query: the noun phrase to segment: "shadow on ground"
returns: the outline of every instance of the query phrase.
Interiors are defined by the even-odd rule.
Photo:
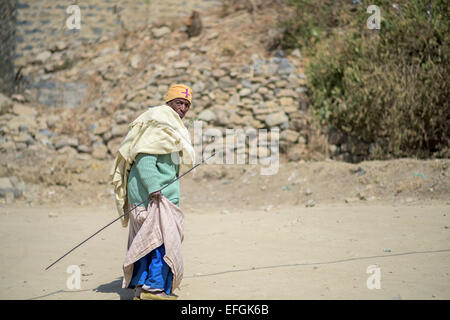
[[[120,296],[120,300],[132,300],[134,295],[134,293],[132,289],[126,289],[122,288],[122,284],[123,278],[121,277],[109,283],[100,285],[92,290],[96,292],[107,293],[116,293]]]

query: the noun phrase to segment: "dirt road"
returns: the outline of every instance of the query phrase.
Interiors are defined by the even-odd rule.
[[[266,210],[207,208],[185,209],[185,240],[183,244],[185,274],[180,290],[175,291],[181,299],[450,299],[450,207],[445,201],[423,204],[395,206],[381,203],[349,204],[342,203],[318,205],[312,208],[288,205]],[[28,207],[13,205],[0,207],[0,239],[1,265],[0,299],[130,299],[131,290],[121,289],[122,274],[121,267],[125,252],[127,230],[118,222],[108,228],[47,271],[43,269],[82,240],[116,217],[115,209],[112,204],[97,208],[89,207]],[[71,265],[78,265],[81,271],[81,286],[79,290],[69,290],[65,283],[70,275],[66,270]],[[367,289],[367,280],[372,274],[367,273],[367,267],[377,265],[380,273],[380,289]]]

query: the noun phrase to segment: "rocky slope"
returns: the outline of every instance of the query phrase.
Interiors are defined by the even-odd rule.
[[[279,50],[269,51],[277,40],[277,20],[287,12],[272,5],[252,13],[246,7],[229,11],[224,8],[201,12],[202,28],[198,36],[188,37],[189,20],[181,19],[148,25],[91,43],[74,46],[66,42],[57,42],[36,55],[23,60],[22,71],[26,88],[23,93],[8,97],[0,95],[1,187],[3,200],[26,199],[30,204],[49,201],[62,201],[66,195],[77,201],[111,199],[108,171],[120,143],[128,129],[128,124],[149,107],[161,104],[170,84],[181,82],[192,86],[194,97],[193,104],[185,123],[194,135],[194,124],[202,123],[201,149],[207,148],[211,141],[206,133],[208,129],[214,129],[216,141],[225,138],[226,129],[263,130],[279,129],[280,162],[333,159],[338,160],[360,160],[358,146],[342,144],[332,146],[321,131],[315,128],[309,113],[306,81],[303,71],[303,60],[300,51],[285,53]],[[256,150],[250,148],[250,139],[246,143],[234,146],[230,151],[248,156],[269,156],[272,151],[264,141],[258,141]],[[230,165],[218,170],[216,166],[208,166],[205,172],[212,176],[230,172],[239,172],[242,168]],[[443,160],[434,174],[436,179],[447,177],[447,162]],[[255,191],[260,185],[278,185],[277,175],[263,181],[253,180]],[[271,192],[287,191],[291,195],[289,184],[285,183]],[[293,164],[280,167],[282,174],[295,170]],[[356,196],[354,191],[337,196],[342,199]],[[346,168],[346,164],[333,163],[332,167]],[[396,189],[394,182],[387,190]],[[272,189],[258,190],[264,194]],[[427,184],[423,188],[436,188]],[[332,173],[325,179],[332,179]],[[448,188],[448,183],[440,186]],[[235,179],[241,179],[237,173]]]

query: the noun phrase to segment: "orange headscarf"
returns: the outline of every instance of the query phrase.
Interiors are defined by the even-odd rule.
[[[166,96],[165,102],[167,102],[177,98],[182,98],[188,100],[191,104],[192,100],[192,91],[188,86],[181,84],[173,84],[168,90]]]

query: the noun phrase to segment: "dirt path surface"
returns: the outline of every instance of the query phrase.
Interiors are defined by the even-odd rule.
[[[176,291],[180,299],[450,299],[450,183],[449,160],[426,160],[402,159],[389,161],[370,161],[354,164],[331,161],[305,162],[281,162],[277,174],[262,176],[258,167],[247,165],[203,165],[181,180],[181,208],[185,215],[185,239],[183,246],[185,273],[180,290]],[[117,217],[112,190],[108,182],[109,162],[58,162],[48,164],[49,158],[27,165],[24,158],[8,163],[9,172],[27,183],[27,190],[17,199],[0,199],[0,299],[131,299],[131,290],[121,289],[123,260],[125,256],[128,230],[116,222],[45,272],[46,267],[83,240]],[[71,264],[80,267],[80,289],[70,290],[66,281],[73,275],[66,272]],[[375,265],[380,275],[380,289],[368,289],[367,280],[378,273],[367,273],[368,267]],[[56,169],[48,173],[44,168],[51,166]]]
[[[185,239],[183,246],[185,273],[181,289],[176,291],[181,299],[450,299],[450,232],[450,206],[441,200],[422,205],[362,204],[347,203],[318,205],[309,209],[304,206],[280,205],[269,211],[262,209],[227,209],[195,206],[197,210],[185,209]],[[113,219],[116,213],[113,204],[93,208],[84,206],[40,206],[31,208],[14,204],[0,208],[1,281],[0,299],[131,299],[131,290],[121,289],[122,267],[128,230],[115,223],[47,271],[43,269],[82,240]],[[66,285],[69,275],[66,271],[70,265],[78,265],[81,271],[81,289],[69,290]],[[367,267],[375,265],[380,268],[381,288],[369,290],[366,284],[368,278]]]

